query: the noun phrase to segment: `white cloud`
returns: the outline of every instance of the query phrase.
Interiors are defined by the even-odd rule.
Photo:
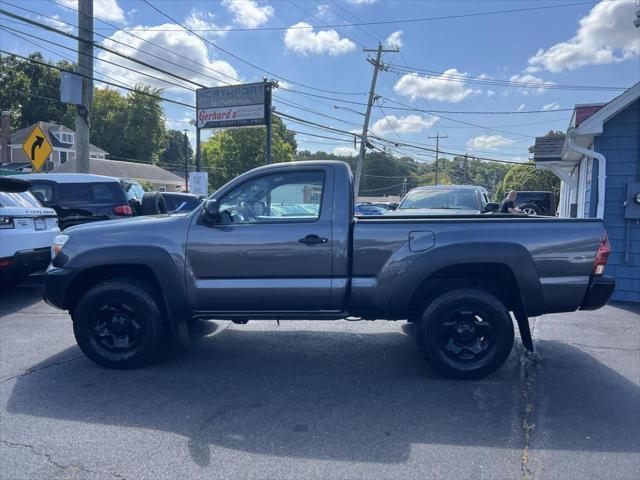
[[[333,17],[330,6],[327,4],[318,4],[316,8],[316,11],[315,16],[321,19],[329,19]]]
[[[492,90],[488,90],[485,92],[487,97],[492,97],[496,92]]]
[[[310,28],[291,28],[286,31],[284,42],[286,48],[302,55],[315,54],[320,54],[339,55],[353,51],[356,47],[355,43],[347,38],[341,38],[339,34],[334,30],[323,30],[316,32]],[[303,22],[299,22],[291,27],[310,27],[310,24]]]
[[[560,105],[558,103],[554,102],[546,104],[542,107],[542,110],[546,111],[550,111],[559,109],[560,107]]]
[[[214,14],[210,12],[201,11],[193,8],[184,21],[184,25],[188,28],[195,31],[210,30],[218,30],[227,29],[231,27],[221,27],[213,22]],[[226,31],[211,31],[207,32],[198,32],[201,34],[223,37],[226,35]]]
[[[433,100],[453,102],[458,102],[481,91],[466,87],[462,78],[468,74],[459,72],[455,68],[451,68],[443,73],[441,76],[430,76],[432,77],[419,76],[415,73],[403,75],[394,86],[394,90],[401,95],[407,96],[414,100],[417,98],[423,98],[429,100]]]
[[[402,38],[403,31],[399,29],[399,31],[394,32],[386,39],[384,43],[387,47],[392,48],[399,48],[403,47],[404,44]]]
[[[567,41],[555,44],[547,50],[541,49],[532,57],[528,60],[531,67],[536,68],[541,68],[554,72],[560,72],[564,70],[572,70],[587,65],[607,64],[615,62],[619,62],[640,54],[640,34],[633,24],[634,13],[637,8],[632,2],[617,1],[599,2],[588,14],[579,21],[580,25],[575,35]]]
[[[524,73],[522,74],[517,74],[510,77],[510,81],[529,84],[530,88],[525,88],[521,91],[526,95],[530,93],[536,94],[540,94],[544,93],[545,89],[543,88],[536,88],[535,85],[539,85],[543,86],[548,85],[553,85],[553,82],[545,81],[540,78],[528,73]]]
[[[337,147],[331,152],[335,155],[348,157],[349,156],[356,156],[358,153],[354,148],[341,146],[342,147]]]
[[[268,5],[262,6],[258,6],[256,2],[252,0],[223,0],[222,3],[230,12],[234,14],[234,22],[246,28],[255,28],[265,23],[274,15],[275,11],[272,6]]]
[[[125,23],[126,21],[125,13],[118,4],[117,0],[94,0],[94,16],[99,19],[121,23]],[[78,8],[78,0],[59,0],[59,4],[76,9]]]
[[[53,15],[50,17],[37,17],[42,21],[47,24],[57,29],[68,33],[72,33],[74,29],[72,26],[60,20],[60,15]]]
[[[475,137],[471,139],[467,142],[467,147],[473,150],[494,150],[501,146],[516,143],[516,141],[508,138],[503,137],[500,135],[480,135],[482,136]]]
[[[377,2],[377,0],[347,0],[348,3],[358,5],[364,5],[373,4]]]
[[[521,104],[517,109],[517,111],[521,111],[524,110],[525,106],[525,104]]]
[[[371,128],[372,132],[377,135],[384,135],[395,132],[402,134],[419,133],[426,129],[431,128],[439,119],[440,117],[432,116],[427,119],[415,114],[411,114],[404,117],[397,117],[394,115],[389,115],[376,121]]]
[[[238,79],[238,74],[232,66],[225,61],[210,58],[206,44],[199,38],[185,31],[179,31],[176,24],[170,23],[156,26],[136,26],[136,36],[141,38],[130,37],[125,31],[118,31],[104,41],[105,46],[147,63],[152,64],[176,74],[202,84],[214,86],[233,81],[230,77]],[[97,61],[96,66],[99,72],[118,78],[126,79],[126,83],[131,85],[140,82],[175,92],[185,93],[185,89],[179,88],[141,74],[124,69],[117,66]],[[164,78],[191,88],[198,88],[192,84],[184,82],[115,55],[106,51],[101,51],[98,57],[160,78]],[[185,69],[161,60],[158,57],[185,67]],[[159,46],[146,43],[145,40],[153,42]],[[175,53],[170,54],[158,46]],[[117,42],[124,42],[129,48]],[[189,94],[192,102],[193,94]]]

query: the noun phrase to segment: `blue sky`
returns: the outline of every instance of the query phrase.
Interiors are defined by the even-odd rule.
[[[95,0],[96,32],[106,37],[95,38],[112,48],[207,85],[216,86],[216,79],[255,81],[267,76],[260,68],[275,74],[285,88],[275,93],[276,110],[346,131],[361,129],[362,116],[363,106],[346,102],[366,102],[372,71],[362,47],[374,48],[378,41],[400,47],[400,54],[385,54],[383,61],[393,66],[379,77],[376,93],[382,97],[373,110],[371,129],[379,137],[434,146],[435,141],[428,136],[449,135],[439,143],[442,150],[508,160],[524,161],[533,138],[551,129],[566,129],[571,112],[563,110],[580,103],[606,102],[619,92],[530,88],[535,84],[629,87],[640,80],[640,29],[633,28],[636,7],[631,0],[585,4],[513,13],[353,27],[326,27],[330,25],[437,17],[566,4],[562,1],[293,0],[149,1],[168,16],[198,31],[208,42],[186,32],[142,0]],[[72,31],[77,18],[75,0],[2,2],[7,10]],[[167,88],[164,96],[194,104],[193,92],[96,60],[96,76],[106,75],[128,85],[143,81]],[[298,134],[299,148],[347,153],[354,143]],[[165,103],[168,128],[190,128],[185,122],[195,115],[189,109]],[[2,31],[0,36],[3,49],[22,54],[42,49]],[[401,107],[455,112],[553,110],[549,113],[494,115],[455,113],[442,114],[394,109]],[[39,35],[41,45],[49,39],[74,48],[74,41],[34,28],[3,21],[4,25]],[[98,57],[142,71],[144,67],[98,49]],[[295,130],[346,139],[346,136],[290,123]],[[73,57],[73,52],[47,45],[54,52]],[[526,82],[529,88],[505,86],[505,82]],[[404,148],[393,151],[397,155],[417,152]],[[59,55],[45,51],[46,58],[57,59]],[[212,43],[232,53],[234,57],[214,47]],[[317,98],[300,91],[332,98]],[[429,154],[415,158],[429,161]],[[100,18],[125,31],[108,26]],[[325,93],[316,89],[349,94]],[[273,27],[279,30],[254,30]],[[145,40],[161,45],[163,50]]]

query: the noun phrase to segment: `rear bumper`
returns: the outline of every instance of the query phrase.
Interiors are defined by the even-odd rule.
[[[60,268],[50,267],[46,272],[44,277],[43,294],[43,298],[49,305],[63,310],[67,309],[65,302],[65,297],[71,283],[79,271],[66,268]]]
[[[607,304],[615,288],[615,279],[610,276],[599,276],[597,277],[592,277],[585,296],[580,307],[580,310],[595,310],[600,308]]]
[[[37,249],[17,251],[10,259],[4,267],[0,267],[0,279],[4,280],[9,279],[16,279],[38,271],[45,270],[49,264],[51,259],[50,249],[47,247]]]

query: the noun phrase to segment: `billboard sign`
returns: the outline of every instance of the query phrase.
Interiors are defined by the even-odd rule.
[[[267,125],[267,114],[271,99],[270,85],[264,81],[256,83],[197,89],[196,95],[197,119],[197,128],[222,128]]]

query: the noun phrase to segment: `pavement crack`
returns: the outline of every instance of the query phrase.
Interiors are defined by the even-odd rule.
[[[534,409],[533,396],[538,363],[541,358],[538,352],[531,352],[523,348],[521,355],[521,370],[520,375],[522,403],[522,417],[521,426],[523,433],[523,446],[521,454],[521,480],[531,480],[533,473],[530,468],[530,451],[532,435],[536,425],[532,422]],[[530,318],[531,337],[535,342],[535,334],[536,318]]]
[[[606,346],[588,345],[575,342],[568,342],[572,345],[573,345],[589,349],[597,349],[612,350],[632,352],[640,351],[640,348],[628,348],[622,347]]]
[[[79,355],[74,357],[44,365],[40,367],[31,369],[25,372],[1,379],[0,378],[0,383],[1,383],[20,377],[26,376],[36,372],[56,366],[64,364],[85,357],[84,355]]]
[[[92,470],[80,464],[75,464],[65,465],[58,462],[53,459],[52,455],[44,452],[38,451],[33,445],[24,443],[5,441],[7,440],[0,440],[0,443],[13,448],[25,448],[35,455],[43,458],[50,464],[61,470],[81,472],[89,474],[102,473],[106,473],[118,479],[127,480],[123,476],[115,473],[107,472],[100,472]]]

